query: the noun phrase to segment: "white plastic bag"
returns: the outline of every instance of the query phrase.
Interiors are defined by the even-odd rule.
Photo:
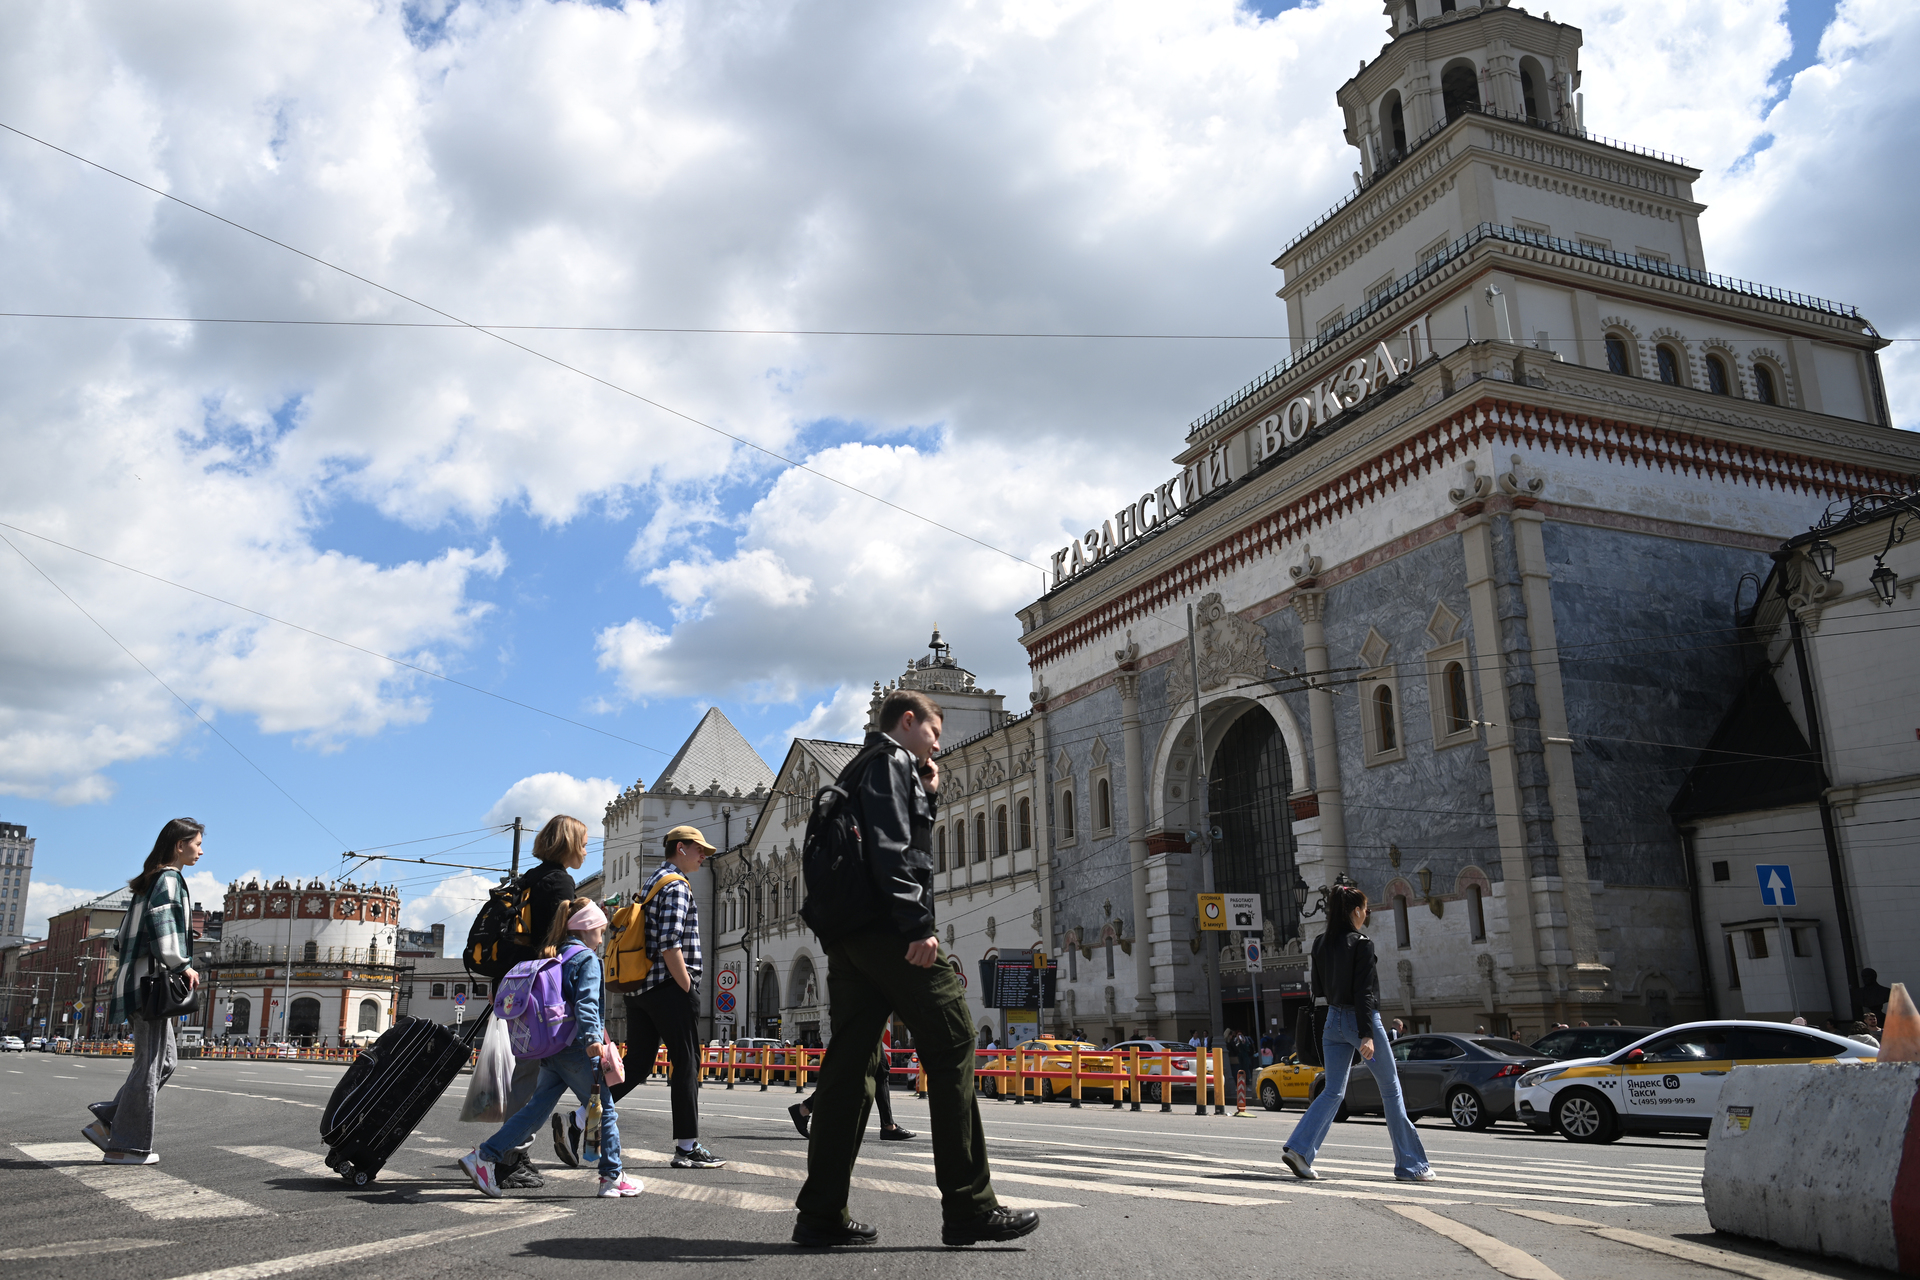
[[[509,1042],[508,1028],[504,1020],[491,1019],[482,1041],[459,1118],[463,1122],[498,1123],[505,1120],[515,1062]]]

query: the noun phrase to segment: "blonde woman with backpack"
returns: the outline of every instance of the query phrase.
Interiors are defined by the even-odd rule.
[[[601,1008],[602,969],[598,953],[609,920],[603,910],[587,897],[568,901],[535,965],[548,960],[559,960],[559,990],[569,1020],[559,1028],[565,1043],[555,1051],[541,1056],[537,1083],[531,1099],[510,1117],[498,1131],[458,1163],[480,1192],[494,1198],[503,1195],[497,1163],[521,1145],[544,1123],[563,1094],[570,1089],[583,1104],[602,1096],[598,1196],[605,1198],[638,1196],[644,1186],[622,1172],[617,1113],[605,1091],[603,1063],[618,1051],[605,1039]],[[502,1007],[526,966],[516,966],[496,992],[496,1015],[512,1014]],[[539,1015],[536,1007],[516,1016],[522,1024]]]

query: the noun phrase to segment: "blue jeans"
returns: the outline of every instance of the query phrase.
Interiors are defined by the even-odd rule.
[[[599,1073],[599,1057],[575,1045],[543,1060],[533,1097],[477,1149],[483,1159],[496,1163],[508,1152],[522,1146],[553,1112],[563,1093],[570,1089],[582,1104],[587,1104],[597,1089],[602,1105],[599,1172],[602,1178],[618,1178],[622,1169],[616,1110]]]
[[[1341,1006],[1329,1008],[1323,1038],[1326,1086],[1295,1127],[1285,1146],[1311,1165],[1343,1101],[1361,1037],[1352,1007]],[[1377,1051],[1368,1066],[1377,1082],[1395,1155],[1395,1176],[1410,1177],[1428,1170],[1425,1150],[1406,1111],[1391,1047],[1378,1012],[1372,1013],[1370,1033]]]

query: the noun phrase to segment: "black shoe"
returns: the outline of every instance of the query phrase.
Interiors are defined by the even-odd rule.
[[[789,1115],[802,1138],[809,1138],[810,1120],[810,1115],[803,1104],[797,1103],[788,1108]]]
[[[716,1157],[700,1143],[689,1149],[676,1149],[671,1161],[671,1168],[697,1168],[702,1169],[723,1167],[726,1162]]]
[[[906,1141],[915,1137],[915,1133],[897,1125],[885,1126],[881,1129],[880,1135],[881,1141]]]
[[[941,1241],[948,1246],[964,1246],[982,1242],[1001,1242],[1013,1240],[1031,1233],[1038,1226],[1039,1214],[1032,1210],[1013,1210],[1002,1206],[961,1222],[943,1224]]]
[[[806,1248],[821,1248],[870,1244],[876,1240],[879,1233],[877,1228],[850,1219],[844,1226],[834,1227],[822,1226],[800,1217],[796,1222],[791,1239],[795,1245]]]
[[[495,1169],[497,1184],[501,1189],[535,1189],[544,1187],[545,1181],[535,1168],[531,1160],[522,1153],[517,1163],[496,1162]]]
[[[550,1118],[555,1153],[558,1160],[567,1167],[576,1168],[581,1166],[581,1147],[583,1132],[575,1119],[575,1113],[571,1108],[562,1113],[557,1112]]]

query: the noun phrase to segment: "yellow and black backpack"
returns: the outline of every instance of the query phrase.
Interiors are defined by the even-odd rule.
[[[612,940],[606,952],[605,983],[608,990],[623,993],[639,991],[653,964],[647,952],[645,907],[667,885],[674,882],[687,883],[687,878],[677,872],[660,876],[643,899],[621,906],[611,917],[609,930]]]
[[[535,958],[541,943],[532,920],[531,873],[504,880],[492,889],[471,927],[463,957],[466,967],[472,972],[499,981],[516,964]]]

